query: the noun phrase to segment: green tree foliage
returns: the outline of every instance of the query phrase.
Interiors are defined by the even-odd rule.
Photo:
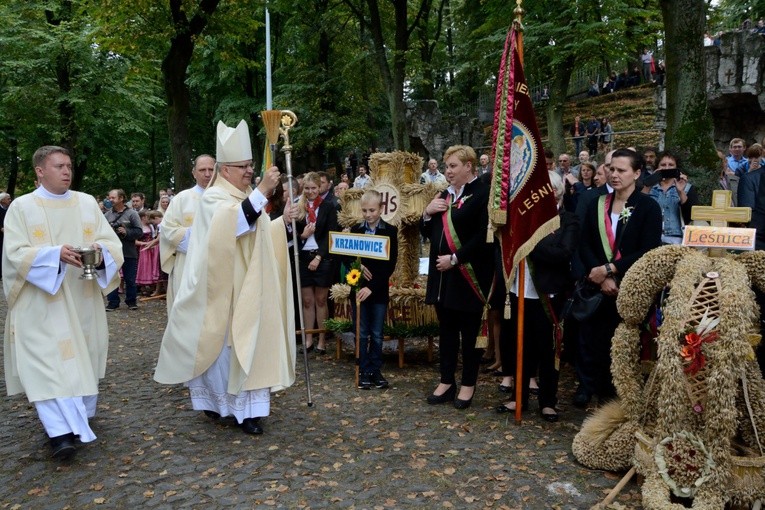
[[[765,0],[720,0],[719,2],[709,3],[708,22],[708,28],[712,32],[740,27],[746,20],[750,20],[754,26],[759,19],[765,18]]]
[[[141,182],[135,157],[141,151],[137,146],[126,151],[120,140],[148,140],[151,126],[151,109],[158,105],[157,90],[151,80],[140,74],[132,73],[130,61],[99,46],[95,38],[93,21],[79,6],[67,1],[30,1],[26,2],[7,2],[0,5],[0,15],[5,22],[1,38],[4,58],[0,61],[0,122],[3,132],[4,162],[9,158],[8,137],[17,140],[20,172],[17,193],[32,190],[34,182],[34,171],[31,164],[31,155],[38,146],[49,144],[64,145],[73,152],[75,167],[73,187],[101,194],[103,178],[110,178],[114,184],[127,187]]]
[[[0,173],[2,181],[10,177],[12,152],[17,149],[20,160],[18,188],[21,192],[32,188],[33,173],[28,162],[35,147],[52,142],[72,147],[76,165],[76,186],[98,194],[113,186],[150,193],[173,183],[179,189],[188,185],[191,157],[215,151],[215,125],[219,119],[231,125],[243,118],[249,122],[257,161],[265,140],[258,113],[265,108],[265,0],[34,0],[0,4],[4,24],[0,34]],[[346,152],[376,146],[386,149],[410,147],[406,119],[408,100],[437,100],[442,111],[475,114],[477,101],[492,105],[496,76],[505,35],[514,17],[515,1],[499,0],[305,0],[297,10],[293,0],[270,0],[274,94],[274,108],[292,109],[301,118],[292,136],[295,171],[337,167]],[[525,65],[528,81],[552,83],[548,120],[551,148],[562,151],[565,132],[562,122],[563,103],[572,71],[593,64],[637,62],[643,46],[654,47],[665,39],[657,0],[542,0],[524,3]],[[712,17],[742,13],[754,20],[762,14],[762,0],[722,0],[711,12]],[[667,47],[674,33],[667,32]]]
[[[191,184],[190,170],[192,157],[192,148],[189,127],[189,119],[192,111],[191,94],[187,81],[189,69],[197,40],[206,29],[221,0],[168,0],[161,2],[146,0],[104,0],[89,2],[92,10],[97,13],[104,38],[119,54],[142,55],[161,59],[162,87],[165,93],[170,149],[175,181],[181,188]],[[148,44],[137,44],[145,39]]]
[[[526,77],[530,83],[549,82],[551,95],[547,110],[550,147],[557,152],[564,150],[563,106],[572,73],[578,68],[628,59],[637,59],[643,46],[653,46],[660,29],[658,7],[654,1],[620,0],[579,0],[571,2],[556,0],[542,0],[533,2],[523,2],[524,49]],[[458,48],[464,48],[457,53],[459,63],[458,74],[468,74],[476,78],[469,84],[457,80],[455,87],[461,95],[476,98],[494,86],[501,52],[506,35],[515,14],[516,3],[500,0],[464,0],[457,10]]]

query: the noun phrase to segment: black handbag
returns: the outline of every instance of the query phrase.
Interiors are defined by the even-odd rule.
[[[572,294],[565,304],[562,315],[565,318],[572,318],[580,322],[588,319],[596,312],[602,301],[603,297],[600,287],[595,285],[584,279],[578,281]]]
[[[601,291],[600,286],[592,283],[585,277],[578,281],[572,294],[565,304],[561,315],[565,319],[572,318],[581,322],[590,318],[598,309],[602,301],[604,296]],[[619,250],[626,225],[619,233],[615,243],[614,254]],[[613,258],[608,262],[613,263]]]

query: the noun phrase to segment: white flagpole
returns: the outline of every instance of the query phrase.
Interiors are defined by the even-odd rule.
[[[272,110],[272,85],[271,62],[270,24],[270,14],[266,5],[265,12],[265,21],[266,43],[266,110]]]

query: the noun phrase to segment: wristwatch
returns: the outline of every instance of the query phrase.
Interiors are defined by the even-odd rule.
[[[610,263],[608,263],[604,265],[605,268],[607,273],[606,277],[609,278],[613,278],[613,276],[614,276],[610,266]]]
[[[456,266],[458,262],[457,259],[456,254],[452,254],[450,258],[450,262],[451,266]]]

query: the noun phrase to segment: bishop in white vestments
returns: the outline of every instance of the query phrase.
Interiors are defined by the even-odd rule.
[[[203,411],[213,419],[233,415],[245,433],[260,435],[263,431],[260,418],[270,414],[270,393],[293,385],[295,377],[294,314],[285,222],[282,217],[272,221],[262,212],[279,179],[277,167],[268,168],[256,190],[250,187],[253,174],[251,146],[247,124],[242,120],[235,130],[219,122],[217,132],[217,173],[203,194],[193,222],[183,276],[171,310],[161,346],[154,380],[166,384],[186,383],[190,389],[192,409]]]

